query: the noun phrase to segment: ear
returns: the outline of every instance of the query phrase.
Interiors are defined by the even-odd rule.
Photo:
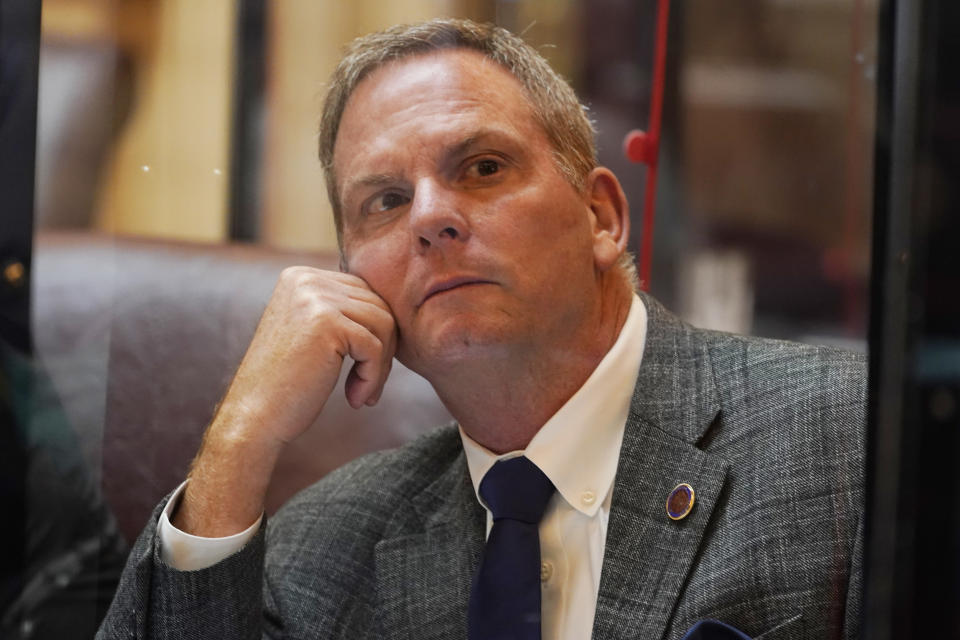
[[[595,266],[602,272],[611,268],[626,249],[629,236],[630,221],[628,204],[620,184],[615,175],[606,167],[597,167],[590,172],[587,179],[585,195],[591,214]]]

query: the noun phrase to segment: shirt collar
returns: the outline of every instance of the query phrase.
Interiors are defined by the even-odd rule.
[[[496,455],[472,439],[460,427],[460,433],[473,486],[481,503],[478,491],[480,482],[494,462],[524,454],[545,473],[568,504],[588,517],[597,512],[613,485],[626,421],[644,349],[647,324],[647,312],[641,299],[634,294],[628,316],[614,344],[582,386],[569,399],[540,429],[524,450]]]

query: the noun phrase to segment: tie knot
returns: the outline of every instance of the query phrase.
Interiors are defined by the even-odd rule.
[[[524,456],[514,458],[498,461],[484,476],[480,484],[479,493],[491,510],[494,520],[506,518],[532,524],[538,524],[555,489],[551,481],[537,466]]]

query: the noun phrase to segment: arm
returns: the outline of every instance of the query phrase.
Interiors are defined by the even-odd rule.
[[[283,271],[240,367],[204,437],[173,524],[186,533],[204,537],[219,537],[237,534],[262,515],[267,487],[281,449],[315,421],[336,383],[345,357],[355,360],[347,379],[345,392],[352,407],[376,403],[389,371],[397,337],[391,310],[359,277],[299,267]],[[257,638],[261,636],[264,524],[248,544],[226,559],[200,571],[177,571],[163,561],[157,537],[157,520],[167,501],[160,505],[132,551],[117,595],[98,636],[102,638],[197,637],[198,632],[212,637]]]
[[[346,397],[353,408],[377,402],[390,368],[396,342],[396,332],[390,308],[359,277],[299,267],[284,270],[242,363],[208,430],[191,470],[184,498],[172,522],[176,527],[190,534],[206,537],[230,536],[249,527],[262,513],[267,487],[282,447],[304,432],[320,413],[335,385],[346,355],[355,361],[346,382]]]

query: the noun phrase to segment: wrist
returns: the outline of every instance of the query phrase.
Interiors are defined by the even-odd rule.
[[[244,530],[263,513],[266,493],[281,447],[273,439],[253,437],[237,429],[219,429],[215,421],[208,430],[201,449],[193,463],[189,476],[189,482],[172,518],[173,525],[186,533],[204,537],[225,537]]]

